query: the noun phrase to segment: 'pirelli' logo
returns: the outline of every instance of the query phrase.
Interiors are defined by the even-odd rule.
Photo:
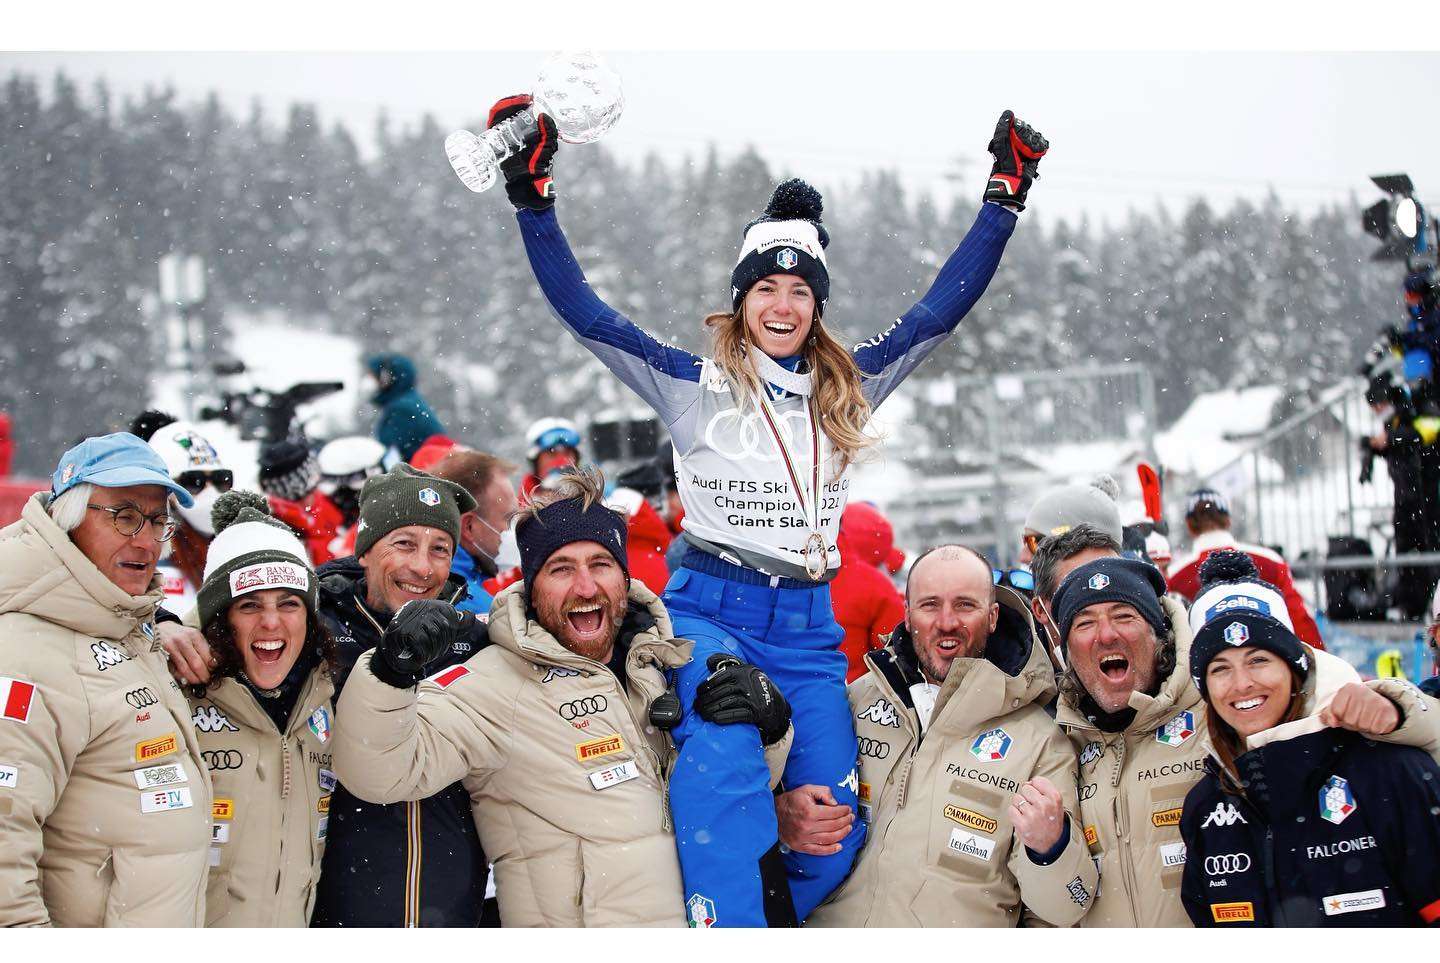
[[[951,805],[945,805],[943,813],[945,817],[969,828],[975,829],[988,834],[993,834],[998,827],[998,821],[973,810]]]
[[[581,762],[624,751],[623,739],[620,735],[614,735],[576,744],[575,748],[577,759]]]
[[[1215,923],[1246,922],[1253,922],[1255,918],[1252,901],[1238,902],[1211,904],[1212,916]]]
[[[1093,847],[1098,844],[1098,832],[1095,825],[1088,825],[1084,827],[1084,835],[1087,845]]]
[[[217,820],[228,820],[233,818],[235,809],[233,800],[226,798],[217,798],[212,801],[212,819]]]
[[[869,783],[863,782],[859,782],[858,795],[859,802],[867,804],[871,803],[871,787]]]
[[[176,752],[178,745],[176,734],[172,733],[160,738],[140,742],[135,747],[135,760],[140,763],[165,756]]]
[[[1153,826],[1159,828],[1163,827],[1178,826],[1180,822],[1183,810],[1183,806],[1160,811],[1152,812],[1151,818]]]

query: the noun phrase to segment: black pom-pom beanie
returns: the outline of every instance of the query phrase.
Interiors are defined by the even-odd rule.
[[[820,193],[801,179],[790,179],[776,188],[763,214],[747,225],[737,262],[732,272],[732,310],[738,309],[749,288],[763,278],[775,274],[789,274],[804,278],[814,294],[818,312],[822,313],[829,294],[829,278],[825,252],[830,237],[821,222],[823,203]]]

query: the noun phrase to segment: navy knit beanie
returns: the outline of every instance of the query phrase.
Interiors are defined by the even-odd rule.
[[[1120,602],[1129,604],[1160,634],[1167,632],[1168,624],[1159,600],[1166,588],[1163,576],[1154,565],[1135,559],[1120,557],[1105,557],[1090,562],[1075,569],[1062,581],[1053,598],[1053,611],[1060,633],[1062,648],[1066,647],[1071,625],[1076,617],[1085,608],[1099,603]]]
[[[1250,610],[1241,609],[1210,619],[1195,635],[1190,647],[1190,671],[1194,682],[1203,697],[1208,698],[1206,684],[1206,668],[1217,655],[1228,648],[1253,647],[1271,652],[1283,659],[1303,681],[1308,676],[1311,668],[1307,653],[1296,635],[1275,618]]]
[[[534,516],[521,519],[515,532],[520,553],[523,578],[527,586],[533,586],[535,578],[550,556],[566,545],[581,541],[597,542],[609,551],[629,579],[627,555],[627,520],[618,513],[596,500],[586,509],[582,495],[556,500],[542,509]]]

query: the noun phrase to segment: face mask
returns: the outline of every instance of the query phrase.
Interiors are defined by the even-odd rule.
[[[477,520],[492,532],[499,534],[499,542],[497,553],[493,556],[481,549],[482,553],[490,557],[497,569],[501,571],[520,566],[521,560],[517,542],[513,527],[508,527],[503,531],[497,530],[484,519],[476,515]]]
[[[179,515],[191,528],[208,538],[214,535],[211,511],[220,494],[213,485],[207,485],[199,494],[194,496],[194,505],[189,508],[177,505]]]

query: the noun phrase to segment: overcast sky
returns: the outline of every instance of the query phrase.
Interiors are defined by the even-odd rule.
[[[1440,90],[1440,56],[1433,52],[1149,52],[832,51],[772,49],[803,32],[753,34],[757,51],[665,49],[693,45],[697,35],[636,32],[628,48],[612,23],[597,45],[625,82],[626,110],[605,142],[624,157],[655,150],[670,159],[700,155],[712,141],[726,153],[754,143],[779,174],[804,176],[823,188],[854,180],[863,169],[894,168],[914,191],[977,193],[989,168],[984,146],[999,110],[1010,106],[1053,142],[1031,205],[1045,216],[1104,218],[1203,195],[1222,205],[1238,196],[1261,197],[1272,188],[1294,206],[1377,196],[1367,175],[1405,170],[1440,203],[1440,128],[1429,105]],[[412,49],[404,52],[185,52],[234,41],[222,31],[172,31],[159,40],[180,50],[165,52],[0,53],[2,66],[48,76],[59,68],[82,81],[104,76],[119,94],[169,82],[188,100],[214,89],[239,110],[258,97],[274,115],[295,99],[317,104],[326,120],[343,120],[366,146],[378,111],[405,125],[431,111],[446,128],[476,121],[495,97],[529,86],[545,51],[425,52],[427,36],[439,47],[457,42],[444,25],[417,28],[413,18],[405,29],[361,35]],[[277,43],[333,46],[332,34],[271,34]],[[997,34],[977,11],[975,21],[939,34],[973,41],[976,30]],[[745,30],[706,22],[720,42],[746,38]],[[1211,36],[1198,26],[1179,22],[1164,37]],[[1075,46],[1108,44],[1110,34],[1076,34]],[[37,37],[59,47],[70,34],[58,27]],[[1277,47],[1294,40],[1281,24],[1270,29]],[[875,46],[895,46],[894,31],[875,33]],[[865,47],[865,21],[859,21],[850,44]],[[935,44],[935,34],[914,33],[916,46]],[[1052,46],[1066,37],[1053,31],[1038,38]],[[1143,47],[1146,36],[1128,36],[1115,41]],[[1248,44],[1267,43],[1264,31],[1243,37]],[[1374,46],[1373,36],[1357,31],[1356,44]]]

